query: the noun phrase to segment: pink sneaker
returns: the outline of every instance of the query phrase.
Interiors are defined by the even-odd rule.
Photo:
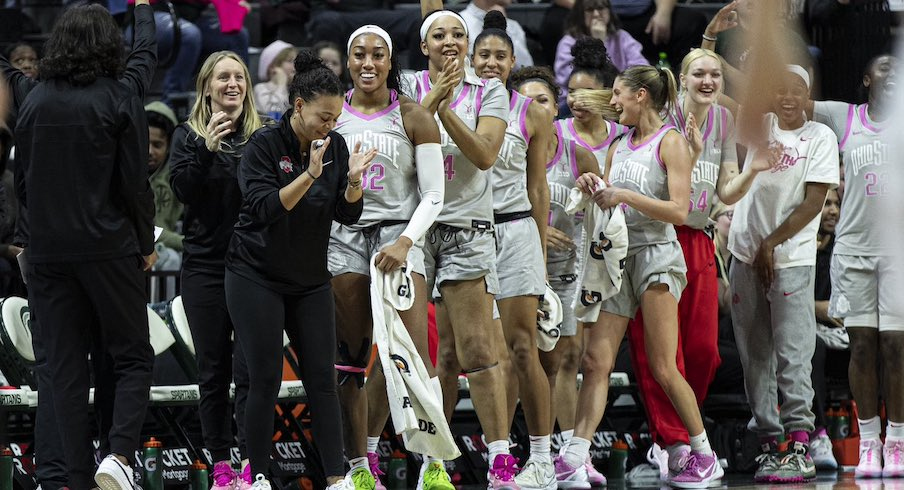
[[[888,440],[887,438],[884,450],[884,466],[882,474],[883,478],[899,478],[904,477],[904,441],[900,440]]]
[[[509,454],[498,454],[495,458],[488,474],[488,490],[498,490],[502,489],[509,490],[520,490],[514,479],[519,470],[517,466],[518,459]]]
[[[222,461],[216,463],[212,472],[213,484],[210,490],[234,490],[236,485],[237,475],[229,463],[230,462]]]
[[[386,488],[381,481],[380,476],[384,474],[379,467],[379,457],[376,453],[372,452],[368,452],[367,457],[369,462],[370,470],[375,479],[375,485],[374,490],[386,490]]]
[[[855,470],[855,478],[881,478],[883,474],[882,463],[883,443],[879,440],[861,440],[859,447],[859,463]]]
[[[673,487],[678,488],[698,489],[721,485],[720,479],[724,476],[724,472],[714,454],[706,455],[692,450],[686,464],[681,472],[670,480],[669,484]]]
[[[575,467],[569,465],[563,456],[557,456],[554,460],[554,464],[558,489],[591,489],[591,484],[588,477],[586,464]]]
[[[605,487],[607,484],[607,480],[605,476],[597,471],[593,464],[589,454],[585,461],[584,466],[586,470],[587,475],[587,479],[591,486],[595,488],[600,487]]]
[[[251,472],[250,463],[244,469],[238,476],[236,480],[235,489],[238,490],[250,490],[254,482]]]

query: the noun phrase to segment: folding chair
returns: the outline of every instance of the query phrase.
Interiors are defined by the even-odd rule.
[[[31,334],[30,315],[27,300],[20,297],[10,297],[0,300],[0,343],[0,369],[6,377],[9,385],[35,387],[35,380],[32,370],[35,360]]]

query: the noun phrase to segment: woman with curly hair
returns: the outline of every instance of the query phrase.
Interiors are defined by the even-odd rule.
[[[135,89],[143,85],[118,80],[125,72],[121,32],[106,8],[95,5],[70,9],[55,26],[38,69],[41,82],[31,90],[21,106],[16,132],[17,149],[17,195],[29,212],[30,240],[26,252],[30,266],[31,308],[41,319],[50,383],[71,489],[135,489],[129,457],[137,452],[142,423],[146,412],[154,355],[149,341],[144,272],[156,262],[153,233],[154,203],[147,177],[148,129],[142,102]],[[102,351],[110,357],[115,385],[109,442],[110,452],[95,473],[87,399],[90,383],[87,360],[93,338],[102,337]]]

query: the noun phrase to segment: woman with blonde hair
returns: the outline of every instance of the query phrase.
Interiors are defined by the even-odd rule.
[[[672,111],[676,105],[676,82],[670,71],[652,67],[631,67],[616,78],[610,103],[620,114],[619,122],[632,128],[609,147],[604,173],[607,186],[595,173],[583,174],[575,183],[603,209],[619,206],[624,210],[629,240],[622,287],[616,295],[603,301],[598,319],[589,329],[583,361],[584,380],[579,395],[575,435],[555,463],[559,488],[590,488],[584,463],[589,453],[590,440],[603,415],[608,395],[608,378],[614,366],[615,357],[630,321],[640,306],[648,321],[645,326],[648,342],[646,348],[653,377],[668,395],[688,432],[692,448],[684,469],[669,482],[677,488],[704,488],[719,481],[723,472],[710,446],[692,389],[681,375],[676,363],[678,344],[678,302],[687,283],[686,268],[674,226],[684,224],[688,216],[692,162],[688,143],[675,127],[662,121],[660,114],[665,109]]]
[[[185,234],[182,270],[182,297],[196,352],[199,374],[200,403],[199,408],[203,439],[214,463],[212,474],[214,490],[228,490],[234,487],[249,488],[253,481],[247,465],[239,476],[231,467],[230,449],[233,445],[232,424],[229,408],[229,386],[234,377],[236,385],[236,416],[240,449],[243,453],[243,409],[248,387],[247,367],[238,343],[232,342],[233,324],[227,310],[224,285],[226,252],[242,201],[237,178],[238,166],[248,139],[263,124],[254,104],[248,68],[237,54],[229,51],[220,51],[209,56],[200,69],[196,87],[198,96],[188,121],[176,127],[172,139],[170,183],[176,196],[185,206],[183,229]]]
[[[718,348],[718,287],[710,213],[716,199],[726,204],[734,204],[746,193],[758,173],[771,167],[767,160],[756,159],[740,173],[738,166],[733,116],[728,109],[715,102],[723,90],[723,68],[721,58],[710,50],[696,48],[684,57],[679,77],[681,88],[677,103],[668,113],[667,120],[683,134],[688,144],[693,165],[687,218],[676,230],[687,268],[687,282],[678,305],[680,326],[677,365],[695,393],[698,406],[702,403],[720,362]],[[633,363],[648,417],[648,421],[654,442],[668,451],[668,474],[673,477],[680,472],[690,451],[687,431],[669,398],[653,377],[644,345],[644,323],[642,312],[629,325],[628,332]],[[661,476],[666,476],[666,464],[660,464]]]

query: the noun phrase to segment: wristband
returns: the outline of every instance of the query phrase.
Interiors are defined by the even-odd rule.
[[[717,41],[717,37],[715,37],[709,36],[704,33],[703,35],[702,33],[702,38],[707,41],[715,42]]]
[[[355,189],[359,189],[361,186],[361,181],[360,179],[356,181],[349,181],[348,183],[349,187]]]
[[[308,168],[307,170],[306,168],[305,173],[307,173],[312,180],[317,180],[317,177],[313,176],[312,172],[311,174]]]

